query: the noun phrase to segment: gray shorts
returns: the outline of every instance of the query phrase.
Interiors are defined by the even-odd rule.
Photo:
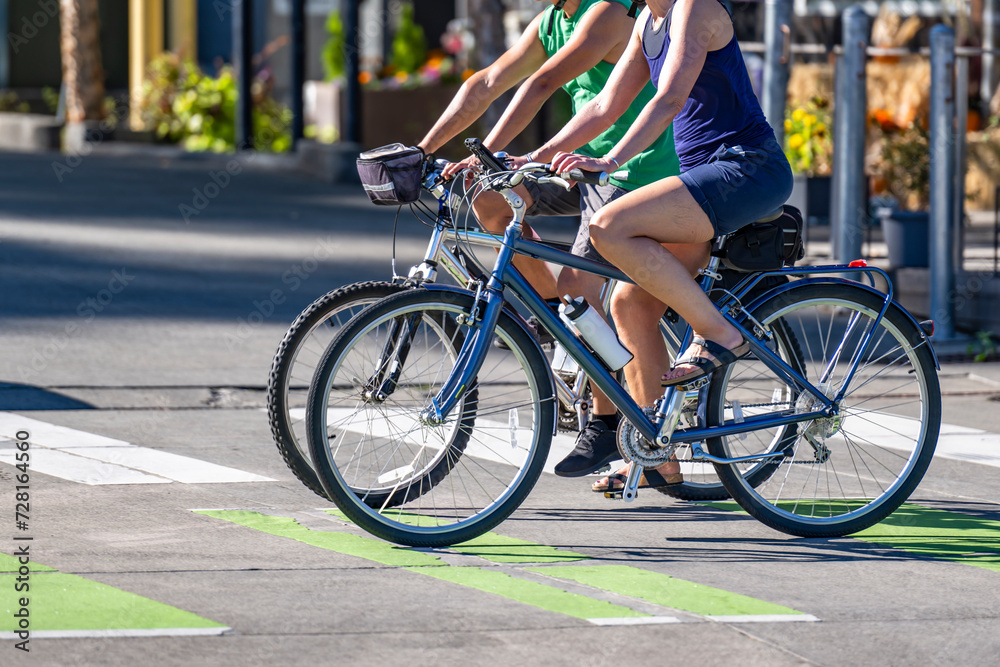
[[[535,216],[580,216],[580,224],[577,235],[572,247],[572,254],[597,261],[608,263],[591,244],[589,233],[589,223],[598,210],[627,193],[627,190],[611,184],[604,186],[579,183],[569,191],[554,183],[540,184],[527,179],[524,183],[534,201],[525,214]]]

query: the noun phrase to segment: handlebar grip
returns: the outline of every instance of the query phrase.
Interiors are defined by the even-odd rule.
[[[574,168],[568,172],[568,176],[571,180],[583,183],[598,185],[603,186],[608,184],[610,177],[606,172],[602,172],[586,171],[578,168]]]

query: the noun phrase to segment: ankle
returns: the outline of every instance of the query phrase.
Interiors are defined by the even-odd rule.
[[[591,416],[590,420],[600,420],[607,426],[609,430],[616,430],[621,420],[621,415],[615,411],[615,413],[606,415],[594,414]]]

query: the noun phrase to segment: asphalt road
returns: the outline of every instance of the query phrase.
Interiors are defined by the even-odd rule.
[[[389,277],[393,219],[350,187],[325,185],[288,173],[243,169],[224,183],[215,164],[90,156],[67,172],[57,156],[0,154],[0,431],[0,457],[16,450],[17,431],[29,431],[34,460],[64,477],[30,468],[29,490],[20,490],[14,463],[0,463],[0,517],[0,573],[0,663],[41,665],[490,664],[995,665],[1000,654],[1000,415],[1000,367],[984,364],[944,366],[945,421],[978,446],[976,458],[937,457],[904,513],[856,538],[800,539],[780,534],[740,514],[645,492],[634,505],[610,501],[588,491],[589,482],[544,475],[523,508],[482,542],[461,550],[396,549],[355,529],[294,479],[272,445],[263,408],[267,373],[276,346],[293,317],[317,296],[348,282]],[[421,255],[427,228],[402,217],[395,246],[401,271]],[[27,521],[16,517],[17,492],[30,494]],[[32,563],[25,583],[16,556],[27,547]],[[544,233],[568,237],[572,225],[552,221]],[[28,617],[28,643],[12,633]],[[88,470],[65,463],[83,458],[97,462]]]

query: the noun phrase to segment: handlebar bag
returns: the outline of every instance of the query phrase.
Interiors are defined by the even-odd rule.
[[[400,143],[394,143],[361,153],[357,160],[357,168],[363,188],[372,202],[377,205],[395,206],[412,203],[419,199],[424,153],[419,147],[407,147]]]

